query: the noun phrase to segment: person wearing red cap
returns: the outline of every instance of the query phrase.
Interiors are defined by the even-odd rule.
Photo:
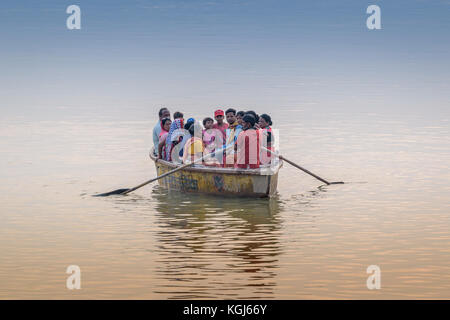
[[[220,109],[219,109],[214,112],[215,121],[216,120],[217,122],[213,125],[213,129],[216,129],[220,130],[223,136],[223,140],[225,143],[226,139],[226,129],[228,129],[228,124],[226,123],[224,123],[224,111]]]

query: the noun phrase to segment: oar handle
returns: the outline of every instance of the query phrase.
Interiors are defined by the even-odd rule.
[[[297,168],[314,177],[324,183],[328,185],[332,184],[331,183],[320,177],[316,175],[308,170],[293,162],[281,155],[279,155],[268,149],[264,147],[261,148],[267,151],[268,151],[274,155],[279,157],[279,159],[281,159],[287,162],[293,166]]]

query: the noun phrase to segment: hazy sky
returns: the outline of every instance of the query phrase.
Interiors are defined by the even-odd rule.
[[[152,111],[161,105],[211,108],[218,105],[254,106],[264,110],[285,106],[323,111],[335,108],[346,110],[416,112],[449,114],[450,98],[450,0],[420,1],[356,1],[267,1],[263,0],[235,1],[196,0],[182,1],[105,1],[83,0],[79,1],[45,0],[38,1],[2,0],[0,4],[0,106],[3,117],[40,115],[45,117],[63,112],[76,115],[95,111],[116,110],[127,112],[146,109]],[[68,30],[66,26],[66,7],[75,3],[81,7],[81,30]],[[375,3],[381,7],[381,30],[368,30],[366,26],[366,7]]]

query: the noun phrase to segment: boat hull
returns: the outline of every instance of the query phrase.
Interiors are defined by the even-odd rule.
[[[225,196],[254,197],[268,197],[272,196],[276,193],[277,187],[279,166],[274,168],[270,168],[247,170],[228,168],[217,168],[201,166],[188,167],[172,174],[159,180],[160,186],[170,190],[180,191],[190,193],[200,193]],[[156,159],[152,157],[155,163],[158,176],[177,168],[177,165],[166,161]]]

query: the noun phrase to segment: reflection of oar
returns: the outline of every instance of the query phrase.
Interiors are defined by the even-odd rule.
[[[109,192],[95,195],[93,195],[97,197],[101,196],[120,195],[125,195],[138,189],[150,183],[170,175],[194,164],[202,161],[206,159],[207,157],[214,156],[215,153],[210,153],[190,163],[181,166],[163,174],[155,178],[149,180],[137,186],[130,189],[119,189]],[[222,149],[219,149],[219,150],[215,152],[222,152]]]
[[[279,155],[268,149],[264,147],[261,148],[267,151],[280,158],[278,159],[280,159],[285,161],[295,167],[299,169],[312,176],[328,185],[335,184],[344,184],[344,182],[329,182],[326,180],[316,175],[308,170],[293,162],[281,155]]]

